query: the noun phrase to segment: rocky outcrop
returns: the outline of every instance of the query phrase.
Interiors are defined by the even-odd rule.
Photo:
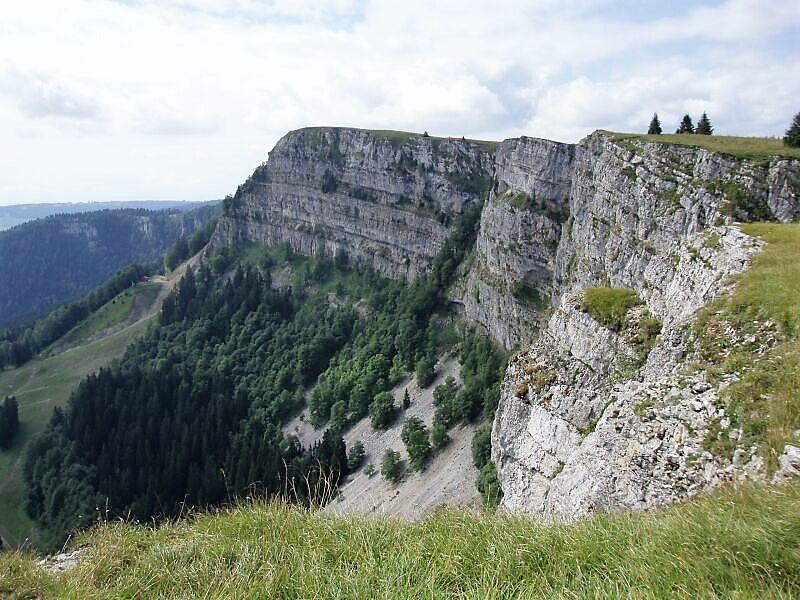
[[[693,346],[691,323],[695,312],[723,291],[730,276],[743,271],[760,244],[730,225],[738,218],[769,218],[785,222],[797,218],[800,160],[773,159],[768,165],[739,160],[698,149],[631,140],[615,141],[598,132],[576,146],[566,209],[569,213],[552,260],[553,315],[531,347],[517,356],[509,367],[493,431],[493,453],[508,509],[552,520],[578,518],[599,510],[650,507],[673,502],[733,478],[765,476],[755,448],[736,447],[729,463],[720,465],[704,448],[703,439],[726,418],[716,398],[727,382],[713,388],[701,376],[686,376],[685,367]],[[581,291],[593,285],[632,288],[661,322],[661,334],[645,361],[619,336],[576,308]],[[735,444],[737,431],[723,431]]]
[[[762,464],[754,448],[738,448],[732,463],[720,464],[704,447],[704,441],[726,416],[718,394],[729,382],[711,386],[702,373],[690,375],[684,369],[694,350],[692,319],[694,312],[723,291],[730,276],[747,268],[749,258],[761,247],[760,242],[741,233],[737,228],[724,226],[680,238],[651,258],[648,273],[660,273],[659,285],[651,287],[648,308],[661,319],[661,334],[646,357],[640,355],[623,332],[613,332],[580,310],[580,293],[565,295],[536,344],[513,358],[506,376],[492,436],[493,454],[505,495],[503,503],[509,510],[527,513],[546,520],[576,519],[598,511],[653,507],[679,500],[733,478],[760,477]],[[713,250],[703,244],[712,234],[718,240]],[[736,431],[724,432],[736,440]]]
[[[220,221],[212,241],[212,247],[248,240],[268,245],[287,243],[296,251],[309,255],[321,250],[330,256],[343,249],[353,259],[367,262],[379,272],[393,278],[413,278],[426,271],[450,232],[455,218],[468,207],[480,201],[491,184],[493,145],[465,140],[433,138],[421,135],[338,128],[313,128],[291,132],[279,141],[269,158],[237,192]]]
[[[617,141],[599,131],[574,146],[527,138],[505,141],[499,146],[496,158],[496,184],[484,209],[474,263],[459,292],[467,316],[484,327],[507,348],[524,345],[537,338],[544,307],[557,306],[562,295],[600,284],[634,288],[660,316],[668,316],[665,303],[680,304],[678,296],[684,288],[678,281],[668,290],[664,284],[673,281],[674,245],[712,225],[728,224],[747,217],[792,221],[800,212],[800,161],[776,157],[767,163],[736,159],[696,148],[649,142],[633,138]],[[683,304],[688,315],[700,307],[695,304]]]
[[[473,265],[465,279],[454,292],[464,306],[466,315],[472,320],[483,325],[492,336],[507,348],[533,340],[538,332],[542,316],[555,292],[553,285],[554,261],[563,226],[568,216],[568,200],[571,187],[571,171],[575,150],[575,146],[530,138],[502,142],[496,153],[495,183],[483,210]]]

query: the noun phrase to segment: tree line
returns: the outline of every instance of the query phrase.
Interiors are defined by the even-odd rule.
[[[696,126],[689,114],[685,114],[681,120],[678,127],[675,132],[677,134],[688,134],[709,135],[713,134],[714,129],[709,118],[704,111]],[[657,113],[655,112],[648,128],[648,135],[659,135],[663,133],[662,127]]]
[[[712,135],[714,130],[710,120],[704,111],[696,126],[693,122],[690,114],[685,114],[681,120],[679,125],[675,132],[677,134],[687,134]],[[783,138],[784,144],[789,147],[800,147],[800,111],[794,117]],[[648,135],[659,135],[663,133],[661,123],[657,113],[654,113],[648,128]]]

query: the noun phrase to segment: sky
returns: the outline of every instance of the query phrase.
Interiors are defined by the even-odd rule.
[[[35,202],[213,199],[234,192],[285,132],[305,126],[330,125],[429,132],[434,135],[498,140],[522,135],[574,142],[596,129],[643,132],[656,111],[666,131],[673,131],[684,112],[696,119],[706,110],[718,134],[782,136],[800,106],[800,2],[796,0],[636,1],[562,0],[403,0],[0,0],[0,205]]]

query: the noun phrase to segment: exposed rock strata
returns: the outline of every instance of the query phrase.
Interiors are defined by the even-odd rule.
[[[785,222],[795,219],[800,212],[800,161],[776,157],[766,165],[716,154],[702,149],[634,140],[615,141],[599,131],[574,146],[527,138],[502,142],[497,151],[495,177],[497,182],[484,209],[475,260],[466,280],[458,289],[467,317],[479,323],[507,348],[523,346],[536,338],[543,304],[558,305],[562,295],[600,284],[633,288],[662,317],[669,316],[664,303],[677,300],[682,286],[674,281],[672,290],[664,287],[672,278],[673,247],[713,224],[728,224],[754,213]],[[541,302],[535,302],[518,292],[533,289]],[[698,305],[685,305],[685,315],[697,310]],[[528,209],[518,208],[525,205],[520,194],[529,196]]]
[[[279,141],[268,159],[238,191],[220,222],[212,240],[212,247],[247,240],[269,245],[287,242],[296,251],[310,256],[320,250],[331,256],[340,248],[357,260],[365,261],[387,277],[411,279],[426,271],[444,241],[451,232],[454,219],[470,205],[479,202],[491,183],[492,145],[463,140],[439,139],[416,135],[337,128],[314,128],[291,132]]]

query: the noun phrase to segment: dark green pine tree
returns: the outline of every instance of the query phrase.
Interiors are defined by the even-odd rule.
[[[793,147],[800,147],[800,111],[795,116],[789,129],[787,130],[783,139],[785,145]]]
[[[648,130],[648,135],[658,135],[662,134],[662,129],[657,113],[654,113],[653,117],[650,123]]]
[[[712,135],[713,132],[713,128],[707,115],[704,111],[701,117],[697,124],[695,131],[696,134],[705,135]]]
[[[18,410],[18,404],[15,396],[6,397],[2,405],[0,405],[0,449],[5,450],[10,448],[19,429]]]
[[[691,134],[695,133],[695,129],[690,115],[685,114],[681,122],[679,127],[676,131],[677,134]]]

